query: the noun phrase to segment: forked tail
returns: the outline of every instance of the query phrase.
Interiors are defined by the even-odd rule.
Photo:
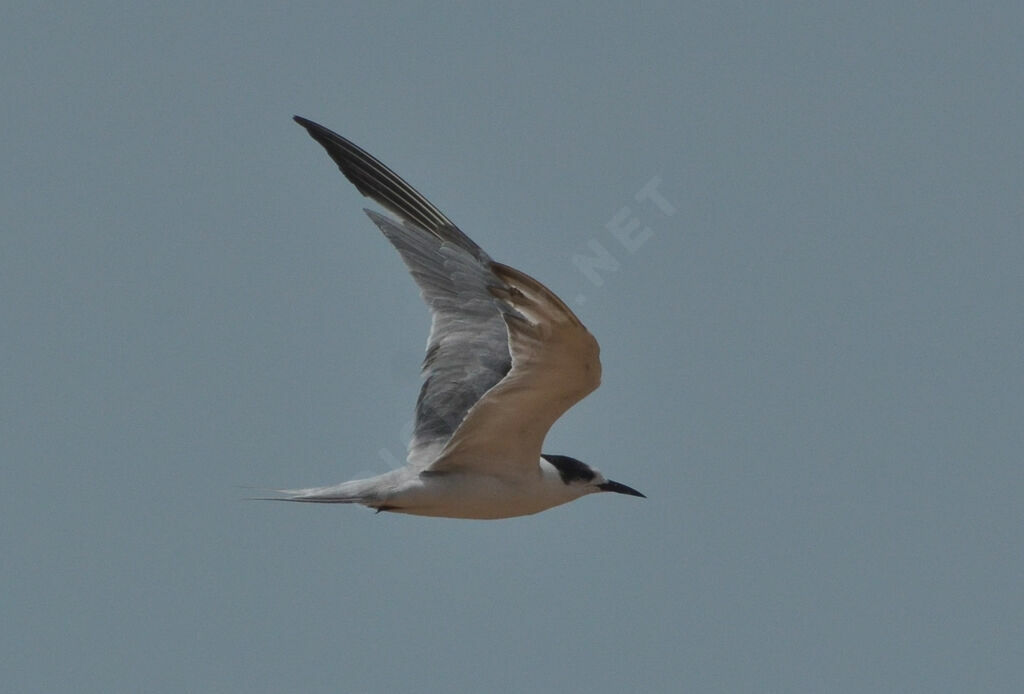
[[[254,497],[248,497],[252,500],[269,500],[314,503],[338,503],[345,504],[356,503],[375,507],[381,504],[380,494],[376,492],[377,484],[371,479],[365,480],[355,480],[331,486],[296,489],[265,490],[280,496]]]

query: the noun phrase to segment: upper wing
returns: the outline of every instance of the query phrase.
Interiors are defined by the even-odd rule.
[[[360,193],[376,201],[392,212],[409,221],[443,241],[450,242],[483,263],[491,261],[488,255],[429,201],[380,161],[353,143],[323,126],[295,115],[294,120],[305,128],[314,139],[322,145],[348,180],[354,184]]]
[[[363,193],[404,219],[401,223],[370,211],[366,212],[400,253],[431,311],[432,322],[423,369],[425,379],[417,401],[414,431],[409,448],[409,463],[423,467],[432,462],[479,398],[506,375],[511,365],[506,326],[502,314],[508,310],[491,292],[492,288],[505,289],[505,283],[494,274],[490,257],[424,197],[374,157],[336,133],[306,119],[294,118],[324,147],[346,177]]]
[[[536,280],[510,267],[492,262],[492,270],[508,287],[492,290],[512,310],[503,314],[507,325],[512,361],[512,369],[474,405],[429,470],[433,472],[449,472],[467,468],[499,474],[515,474],[524,472],[520,465],[535,466],[539,459],[544,438],[552,425],[563,413],[599,386],[601,374],[598,344],[571,310],[553,293]]]
[[[411,223],[399,224],[384,216],[366,211],[400,253],[431,311],[432,320],[423,367],[424,380],[416,405],[414,433],[409,447],[409,463],[422,466],[431,463],[459,426],[472,406],[508,372],[511,366],[507,332],[501,308],[488,289],[500,283],[490,270],[490,263],[482,264],[459,247],[441,241]]]

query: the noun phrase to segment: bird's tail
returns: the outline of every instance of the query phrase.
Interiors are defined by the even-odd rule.
[[[356,503],[371,506],[377,506],[380,502],[379,495],[373,492],[377,486],[372,480],[355,480],[331,486],[296,489],[272,489],[266,491],[279,496],[253,497],[247,497],[252,500],[270,500],[315,503]]]

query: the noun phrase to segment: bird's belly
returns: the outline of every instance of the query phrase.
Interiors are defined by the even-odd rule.
[[[472,519],[497,519],[533,514],[572,500],[553,493],[557,491],[535,483],[531,480],[512,480],[486,475],[445,474],[420,478],[388,499],[384,510],[416,515]]]

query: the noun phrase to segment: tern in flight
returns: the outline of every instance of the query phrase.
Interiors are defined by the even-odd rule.
[[[455,518],[494,519],[533,514],[598,491],[644,497],[639,491],[607,479],[601,472],[574,458],[540,452],[548,430],[563,413],[598,387],[601,375],[598,343],[564,302],[539,282],[515,269],[494,261],[436,207],[381,162],[351,142],[318,124],[296,115],[295,119],[325,150],[356,189],[397,216],[398,220],[366,209],[367,214],[401,255],[431,312],[432,321],[423,368],[423,384],[415,407],[415,424],[406,466],[374,477],[323,487],[279,491],[284,501],[361,504],[380,511]]]

